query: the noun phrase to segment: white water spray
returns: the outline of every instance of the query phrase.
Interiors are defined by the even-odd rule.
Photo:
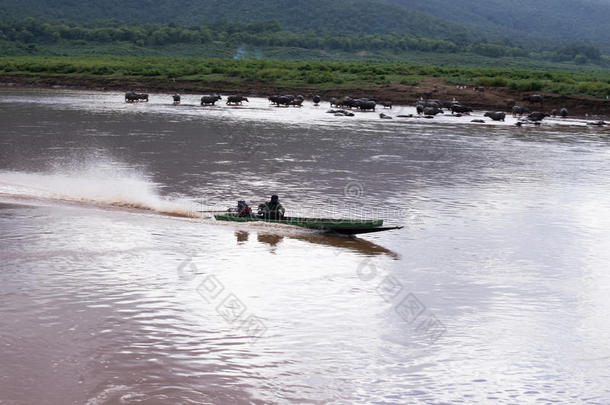
[[[74,168],[64,169],[59,169],[46,173],[36,173],[13,171],[0,171],[0,195],[5,197],[31,200],[79,203],[104,206],[124,207],[154,211],[160,213],[183,216],[193,216],[196,211],[194,202],[184,199],[174,199],[161,196],[158,191],[159,185],[132,169],[124,169],[112,164],[101,163]]]

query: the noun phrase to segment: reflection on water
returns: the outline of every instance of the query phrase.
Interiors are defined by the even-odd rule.
[[[259,98],[244,108],[171,107],[168,95],[152,95],[150,104],[125,105],[119,93],[3,90],[0,98],[0,403],[14,404],[343,403],[610,403],[609,299],[610,178],[607,128],[586,128],[576,121],[545,125],[537,129],[498,124],[477,126],[448,117],[430,121],[379,120],[376,114],[359,114],[349,120],[324,113],[325,108],[275,109]],[[224,209],[243,197],[261,201],[276,192],[290,213],[341,216],[381,214],[388,224],[406,225],[400,230],[349,238],[261,223],[235,224],[187,215],[198,210]],[[264,333],[253,341],[252,325],[263,325]],[[196,104],[195,95],[182,97],[185,104]]]
[[[244,243],[248,241],[249,237],[249,232],[245,231],[236,231],[235,234],[237,241],[238,245],[244,244]]]
[[[270,251],[271,253],[275,253],[276,249],[275,249],[278,245],[279,243],[283,241],[284,237],[279,235],[273,234],[258,233],[257,236],[257,241],[268,245],[271,247]]]
[[[371,257],[379,255],[386,255],[395,259],[399,258],[398,254],[387,248],[361,238],[311,231],[293,232],[279,234],[259,231],[256,236],[258,242],[269,246],[269,252],[275,253],[277,248],[285,238],[317,245],[325,246],[330,248],[334,248],[339,252],[344,250],[352,252],[365,257]],[[238,245],[245,245],[249,240],[249,231],[240,230],[235,232],[236,241]]]

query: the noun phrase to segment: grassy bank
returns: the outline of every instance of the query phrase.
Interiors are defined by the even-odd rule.
[[[609,70],[573,71],[500,68],[444,67],[390,63],[361,63],[339,62],[262,60],[252,59],[145,58],[131,57],[2,57],[0,61],[0,76],[28,78],[34,81],[40,78],[54,78],[96,80],[103,86],[105,82],[113,82],[141,80],[195,82],[202,85],[220,83],[234,89],[260,84],[282,89],[305,87],[326,90],[349,88],[370,88],[417,85],[424,78],[439,78],[452,85],[468,85],[504,88],[517,91],[538,91],[560,95],[582,95],[604,98],[610,93],[610,74]]]

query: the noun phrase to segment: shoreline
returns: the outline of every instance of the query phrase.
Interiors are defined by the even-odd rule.
[[[374,98],[380,102],[389,101],[397,105],[413,105],[420,97],[444,100],[456,99],[464,105],[480,110],[510,112],[509,102],[513,100],[519,105],[545,112],[566,107],[572,117],[610,119],[610,100],[584,96],[570,96],[539,92],[521,92],[499,87],[489,87],[482,90],[469,86],[464,88],[449,84],[438,78],[430,77],[413,86],[397,84],[383,86],[375,85],[359,88],[343,86],[335,90],[308,84],[280,87],[261,82],[252,82],[246,83],[218,82],[213,84],[188,80],[172,80],[165,78],[136,78],[47,76],[17,75],[1,74],[0,79],[0,87],[45,88],[104,91],[125,91],[134,90],[154,93],[159,92],[189,94],[208,94],[212,93],[233,94],[242,94],[247,96],[266,97],[276,94],[302,94],[309,99],[318,94],[325,102],[332,97],[341,97],[349,95],[355,98],[362,97]],[[544,94],[544,102],[543,106],[525,101],[521,101],[526,94]]]

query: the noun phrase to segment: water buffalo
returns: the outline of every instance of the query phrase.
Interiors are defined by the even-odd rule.
[[[210,105],[215,105],[215,102],[222,99],[223,98],[219,95],[205,95],[201,97],[201,106]]]
[[[314,95],[312,101],[313,99],[314,105],[318,105],[320,103],[321,99],[322,98],[318,95]]]
[[[421,115],[422,113],[423,115],[424,109],[425,108],[423,104],[417,104],[416,107],[417,114]]]
[[[179,105],[181,101],[181,96],[178,94],[176,94],[172,96],[173,100],[173,104],[175,105]]]
[[[528,108],[526,107],[517,106],[513,106],[512,109],[512,113],[513,117],[516,117],[517,115],[522,116],[522,115],[530,112]]]
[[[455,105],[459,105],[461,104],[455,97],[450,101],[442,101],[442,107],[446,109],[450,109]]]
[[[441,108],[435,107],[424,107],[423,110],[423,114],[427,116],[434,116],[440,113],[440,114],[444,114]]]
[[[356,104],[354,99],[348,96],[346,96],[340,100],[339,103],[340,106],[349,108],[353,108],[355,105]]]
[[[559,113],[562,118],[566,118],[568,115],[568,110],[565,108],[561,108],[560,112]]]
[[[130,91],[130,92],[125,93],[125,100],[127,103],[140,102],[148,102],[149,95],[145,93],[138,93]]]
[[[329,101],[331,108],[334,107],[338,107],[340,103],[340,101],[335,97],[331,97]]]
[[[271,96],[267,99],[277,106],[289,106],[293,100],[294,98],[293,96],[289,95],[278,95],[274,96]]]
[[[451,112],[452,114],[457,113],[469,113],[473,111],[473,109],[469,107],[463,106],[459,104],[454,104],[449,108],[451,108]]]
[[[443,105],[441,101],[436,99],[429,99],[431,100],[426,100],[424,103],[424,107],[434,107],[440,109],[444,108],[443,107]]]
[[[287,107],[292,104],[292,103],[295,99],[294,96],[290,95],[279,96],[277,105],[280,106],[285,106]]]
[[[386,101],[381,103],[384,108],[387,108],[392,109],[392,101]]]
[[[354,100],[354,106],[362,111],[370,110],[374,111],[376,107],[376,102],[372,100],[366,99],[356,99],[358,100]]]
[[[293,98],[289,103],[289,105],[296,107],[301,107],[304,100],[300,97],[295,97],[297,98]]]
[[[231,95],[227,97],[227,101],[226,104],[229,105],[242,105],[242,102],[249,102],[249,101],[246,97],[239,95]]]
[[[495,121],[505,121],[506,113],[498,111],[496,112],[487,112],[483,115],[486,117],[488,117]]]
[[[542,121],[544,118],[549,116],[549,114],[541,112],[535,111],[530,114],[527,117],[528,120],[536,122]]]
[[[523,97],[523,101],[528,101],[531,103],[539,103],[542,107],[544,100],[544,95],[534,94],[532,95],[526,95]]]
[[[353,112],[342,109],[336,110],[332,109],[326,112],[336,115],[334,116],[346,116],[353,117],[355,114]]]

